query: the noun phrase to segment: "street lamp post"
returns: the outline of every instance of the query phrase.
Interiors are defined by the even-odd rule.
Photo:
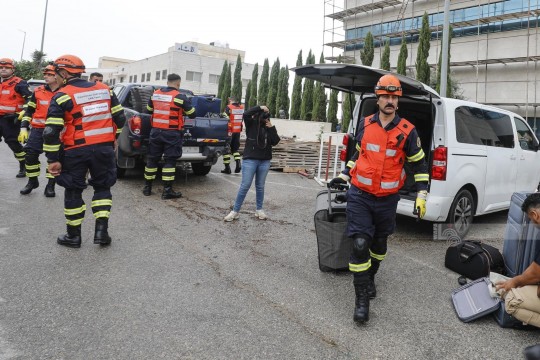
[[[44,16],[43,27],[42,35],[41,44],[40,52],[43,53],[43,49],[45,33],[46,23],[47,12],[48,4],[48,0],[46,0],[46,4]]]
[[[24,33],[22,48],[20,60],[22,61],[23,59],[24,49],[25,45],[26,31],[18,29],[18,31],[20,31]]]

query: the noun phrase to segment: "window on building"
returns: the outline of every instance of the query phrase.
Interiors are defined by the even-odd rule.
[[[120,77],[119,82],[124,82],[124,77]]]
[[[141,82],[144,82],[145,80],[145,76],[144,72],[141,76]]]
[[[197,82],[201,82],[202,78],[202,73],[198,72],[186,71],[186,80],[189,81]]]
[[[131,74],[129,77],[129,82],[132,83],[133,81],[133,77]]]
[[[149,71],[146,75],[146,81],[150,81],[151,79],[151,74]]]
[[[160,80],[160,71],[156,71],[155,76],[155,80]]]
[[[167,77],[167,70],[162,70],[162,75],[161,77],[164,81]]]
[[[220,75],[213,74],[209,74],[209,83],[214,84],[219,84]]]
[[[137,75],[134,75],[133,78],[133,82],[136,83],[137,81]]]

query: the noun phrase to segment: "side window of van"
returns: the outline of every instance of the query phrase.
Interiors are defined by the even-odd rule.
[[[488,111],[478,108],[467,106],[462,106],[455,109],[456,133],[457,142],[471,144],[500,147],[513,148],[514,144],[513,130],[510,117],[504,114],[492,111]]]
[[[518,136],[518,140],[521,148],[524,150],[534,150],[535,146],[534,137],[531,131],[525,123],[524,121],[518,118],[514,118],[515,123]]]

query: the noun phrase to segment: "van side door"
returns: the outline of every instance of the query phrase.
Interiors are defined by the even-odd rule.
[[[537,187],[540,180],[540,155],[538,151],[538,141],[534,134],[526,122],[518,117],[514,117],[514,121],[516,129],[518,157],[517,158],[517,168],[516,191],[534,191]]]

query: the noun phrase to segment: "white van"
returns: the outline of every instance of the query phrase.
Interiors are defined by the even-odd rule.
[[[512,193],[516,191],[536,191],[540,181],[540,154],[538,150],[538,140],[525,120],[515,113],[494,107],[466,101],[441,97],[436,91],[414,79],[398,75],[404,92],[399,101],[398,114],[415,125],[421,139],[423,149],[426,154],[430,173],[430,184],[424,220],[448,223],[458,236],[463,238],[469,230],[474,216],[508,209]],[[342,160],[350,158],[354,151],[354,138],[360,118],[377,112],[376,98],[372,91],[379,78],[389,72],[359,65],[343,64],[316,64],[293,68],[297,75],[324,83],[327,87],[359,95],[347,136],[344,141],[347,145],[347,153]],[[401,199],[398,205],[398,213],[412,217],[416,190],[413,176],[408,176],[408,180],[400,191]]]

